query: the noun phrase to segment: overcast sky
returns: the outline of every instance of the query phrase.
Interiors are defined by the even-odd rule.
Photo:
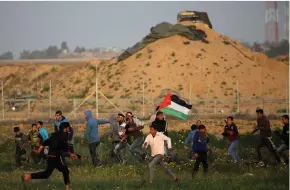
[[[67,41],[69,48],[73,49],[77,46],[83,46],[87,48],[104,47],[113,47],[126,48],[133,45],[144,37],[149,32],[150,27],[164,21],[175,23],[178,12],[182,10],[192,10],[203,11],[208,13],[214,29],[220,33],[228,35],[234,39],[246,41],[251,43],[255,41],[262,42],[264,38],[265,2],[200,2],[195,2],[0,2],[0,54],[9,50],[14,53],[14,57],[18,57],[20,52],[25,49],[31,50],[44,49],[51,45],[59,45],[63,41]],[[279,30],[280,40],[284,35],[283,31],[284,13],[284,2],[278,2],[280,27]]]

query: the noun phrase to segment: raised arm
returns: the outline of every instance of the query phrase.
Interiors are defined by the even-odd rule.
[[[110,123],[109,120],[98,120],[97,119],[98,125],[102,125],[105,124]]]

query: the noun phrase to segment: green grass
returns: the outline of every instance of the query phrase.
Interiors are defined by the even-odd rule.
[[[103,167],[99,168],[92,168],[89,161],[74,161],[67,159],[69,165],[71,182],[72,189],[102,189],[117,190],[115,189],[130,190],[132,189],[169,190],[181,189],[185,190],[196,189],[201,190],[205,189],[212,190],[223,190],[227,189],[238,190],[264,190],[269,189],[281,190],[288,189],[289,171],[282,165],[258,168],[251,165],[243,164],[242,167],[237,165],[227,163],[225,154],[227,150],[227,142],[210,134],[210,146],[213,150],[213,154],[209,159],[209,174],[204,178],[202,165],[195,179],[191,179],[191,172],[194,162],[187,162],[186,157],[187,151],[183,143],[186,133],[181,131],[179,132],[170,132],[169,134],[173,142],[174,152],[178,154],[186,163],[179,165],[171,163],[167,165],[181,180],[180,184],[173,183],[170,178],[156,165],[155,178],[152,185],[148,185],[148,160],[138,164],[131,164],[131,155],[127,152],[129,160],[127,165],[114,164],[112,159],[108,158],[110,151],[111,143],[107,137],[103,137],[98,150],[100,158],[105,162]],[[24,164],[24,169],[14,167],[14,153],[15,145],[11,143],[0,145],[0,185],[1,189],[9,190],[20,189],[21,182],[19,177],[25,172],[30,172],[42,170],[45,166]],[[55,170],[50,179],[46,180],[34,180],[27,184],[27,189],[64,189],[62,174]],[[255,159],[254,140],[254,136],[245,135],[241,135],[239,150],[240,156],[244,159],[244,163]],[[273,160],[267,151],[263,150],[264,157],[265,161],[272,162]],[[87,146],[83,147],[87,152]],[[78,142],[79,138],[75,140]],[[248,175],[249,173],[254,175]]]

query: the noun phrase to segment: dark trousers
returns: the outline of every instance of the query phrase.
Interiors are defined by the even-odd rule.
[[[261,151],[260,149],[265,146],[266,146],[268,150],[269,150],[279,163],[281,162],[280,158],[276,150],[276,148],[273,142],[271,137],[260,137],[259,141],[256,148],[257,153],[258,161],[262,161],[262,156]]]
[[[27,152],[25,150],[20,148],[21,147],[17,147],[16,150],[15,156],[15,160],[17,165],[21,165],[21,161],[26,161],[26,158],[23,158],[22,155],[23,155]]]
[[[208,165],[207,156],[207,152],[197,152],[198,156],[194,165],[193,172],[194,175],[199,169],[200,163],[204,164],[203,165],[203,167],[205,174],[208,170]]]
[[[52,173],[54,170],[55,169],[60,170],[58,171],[62,172],[65,185],[69,184],[70,183],[69,176],[69,171],[64,158],[60,156],[53,158],[49,157],[48,159],[47,166],[46,170],[42,171],[43,172],[32,173],[31,176],[32,179],[45,179],[49,178]]]
[[[286,152],[284,151],[289,150],[289,145],[285,144],[281,144],[277,150],[277,152],[284,160],[286,165],[288,165],[289,161],[289,156],[288,158],[289,155],[284,153]]]
[[[96,151],[97,147],[100,143],[101,142],[93,142],[95,143],[90,143],[89,145],[89,149],[92,160],[92,162],[95,167],[99,165],[100,164],[100,160],[99,159]]]

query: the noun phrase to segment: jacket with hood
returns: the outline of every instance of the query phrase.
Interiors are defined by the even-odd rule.
[[[59,130],[59,127],[61,123],[65,122],[69,122],[63,115],[60,120],[61,121],[55,120],[54,121],[54,126],[55,132]]]
[[[82,138],[84,140],[88,140],[90,144],[91,143],[99,142],[100,140],[100,138],[98,134],[98,125],[101,124],[105,124],[110,122],[107,120],[98,120],[92,116],[92,114],[91,110],[86,110],[85,113],[87,117],[86,128],[84,134]]]
[[[42,126],[39,130],[39,136],[41,140],[41,142],[42,142],[46,141],[49,137],[47,130],[43,127]]]

